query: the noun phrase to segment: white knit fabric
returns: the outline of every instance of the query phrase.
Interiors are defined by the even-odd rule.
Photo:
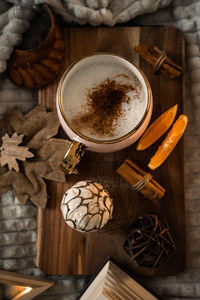
[[[139,17],[134,20],[135,24],[156,25],[169,25],[178,27],[185,32],[186,46],[186,83],[185,112],[189,118],[189,125],[185,134],[185,176],[186,210],[187,254],[187,267],[185,271],[177,276],[157,277],[148,278],[145,283],[157,292],[164,299],[178,300],[183,298],[188,300],[193,298],[200,299],[200,186],[200,103],[200,4],[200,0],[173,0],[170,6],[155,13]],[[15,270],[20,270],[26,273],[35,274],[41,273],[35,266],[34,258],[35,254],[36,222],[36,209],[29,203],[24,206],[20,205],[11,192],[1,196],[0,205],[0,269]],[[13,104],[18,103],[24,111],[30,110],[37,103],[37,96],[35,92],[21,90],[13,85],[3,73],[0,79],[0,113],[7,111]],[[58,283],[43,295],[36,299],[64,299],[68,300],[77,298],[78,293],[85,283],[84,278],[64,277],[51,277]],[[106,6],[108,1],[90,1],[88,0],[83,2],[95,7],[96,3],[102,3]],[[126,20],[134,16],[131,11],[133,9],[130,7],[126,16]],[[51,3],[65,5],[65,1],[55,1]],[[109,3],[115,5],[119,2],[127,2],[123,1],[114,0]],[[75,1],[68,1],[72,5]],[[77,1],[82,5],[83,1]],[[81,18],[80,22],[85,22]],[[34,1],[29,0],[30,4]],[[84,16],[84,8],[82,12]]]
[[[8,2],[26,7],[36,6],[40,4],[45,3],[49,5],[53,8],[55,12],[59,13],[67,22],[75,22],[81,24],[89,23],[93,25],[105,24],[111,26],[115,25],[117,23],[125,22],[137,16],[142,14],[154,12],[158,9],[167,6],[172,0],[123,0],[125,1],[117,0],[7,0]]]
[[[65,21],[70,22],[75,22],[81,24],[89,23],[93,25],[105,24],[109,26],[113,26],[117,23],[125,22],[137,16],[142,14],[156,11],[158,8],[162,8],[168,5],[172,0],[128,0],[124,1],[116,0],[117,1],[107,0],[1,0],[0,3],[0,73],[4,72],[7,67],[7,61],[10,57],[13,51],[14,47],[20,44],[22,39],[22,35],[29,27],[29,22],[34,16],[34,9],[39,10],[39,4],[45,3],[51,6],[54,11],[62,16]]]

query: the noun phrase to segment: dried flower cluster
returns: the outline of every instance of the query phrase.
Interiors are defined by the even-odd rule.
[[[133,225],[124,244],[124,249],[130,256],[132,260],[136,260],[139,266],[146,267],[155,268],[159,266],[163,262],[167,261],[170,255],[175,249],[175,244],[170,233],[168,223],[163,219],[159,218],[155,215],[145,215],[147,216],[139,217]]]

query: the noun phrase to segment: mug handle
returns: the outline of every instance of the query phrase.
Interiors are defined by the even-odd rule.
[[[75,168],[80,161],[84,154],[86,149],[86,146],[83,144],[74,140],[73,140],[70,145],[67,151],[63,160],[60,164],[60,168],[64,173],[69,175],[72,174],[78,174],[78,170],[76,169]]]

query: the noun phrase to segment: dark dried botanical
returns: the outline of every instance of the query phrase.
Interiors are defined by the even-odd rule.
[[[145,216],[139,217],[130,230],[127,239],[124,244],[124,248],[126,252],[130,255],[131,259],[136,261],[139,266],[152,268],[156,268],[161,264],[167,261],[170,255],[175,249],[175,244],[169,230],[169,227],[166,220],[160,218],[155,215],[147,215]]]

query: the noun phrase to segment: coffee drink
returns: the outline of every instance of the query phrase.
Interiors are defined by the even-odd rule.
[[[135,128],[136,128],[143,118],[147,107],[147,90],[145,86],[144,80],[141,80],[139,71],[137,75],[133,72],[133,66],[127,61],[122,58],[116,57],[113,55],[102,54],[88,57],[81,60],[73,66],[64,79],[61,92],[62,104],[65,115],[72,128],[83,135],[92,139],[100,141],[111,141],[125,136]]]
[[[86,150],[97,152],[106,153],[118,151],[128,147],[138,140],[147,127],[151,117],[153,104],[153,99],[151,89],[148,80],[142,72],[132,64],[126,60],[114,54],[110,54],[98,53],[81,59],[67,68],[64,72],[59,82],[56,97],[56,104],[58,116],[62,127],[67,135],[72,141],[66,152],[65,156],[60,165],[61,169],[68,175],[77,172],[76,167]]]

